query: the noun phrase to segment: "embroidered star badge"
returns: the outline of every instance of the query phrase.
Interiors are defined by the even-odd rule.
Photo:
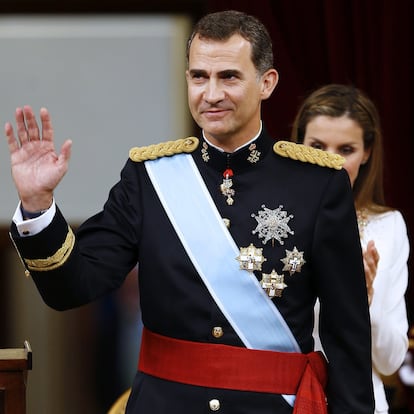
[[[236,260],[238,260],[240,265],[240,269],[247,270],[250,272],[257,270],[261,270],[262,263],[267,260],[262,254],[262,248],[256,248],[252,243],[248,247],[240,248],[240,253]]]
[[[270,298],[277,297],[281,297],[283,290],[288,286],[284,282],[284,276],[279,274],[273,269],[271,273],[269,274],[262,273],[262,279],[259,283],[266,292]]]
[[[296,272],[301,272],[302,265],[303,266],[306,262],[303,256],[304,252],[302,250],[301,252],[297,250],[296,245],[292,251],[289,250],[285,250],[286,254],[286,257],[280,260],[285,264],[282,270],[283,271],[288,271],[290,275],[292,275]]]

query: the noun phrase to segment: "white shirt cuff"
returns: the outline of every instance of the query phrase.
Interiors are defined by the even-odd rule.
[[[21,211],[21,203],[20,201],[16,209],[13,217],[13,221],[16,225],[19,235],[23,237],[35,235],[39,233],[49,225],[52,221],[55,215],[56,211],[56,206],[54,198],[52,204],[48,210],[38,217],[32,219],[24,220]]]

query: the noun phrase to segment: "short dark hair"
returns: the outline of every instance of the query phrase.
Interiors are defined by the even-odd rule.
[[[186,54],[188,64],[190,47],[195,36],[197,35],[201,38],[222,41],[229,39],[233,35],[238,34],[251,43],[251,58],[253,63],[260,75],[273,67],[273,59],[272,42],[269,34],[265,26],[255,17],[239,11],[229,10],[208,14],[200,19],[196,24],[188,40]]]

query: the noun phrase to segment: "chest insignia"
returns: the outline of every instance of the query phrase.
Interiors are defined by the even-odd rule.
[[[229,168],[228,168],[224,171],[223,176],[223,181],[221,185],[220,186],[220,190],[222,194],[226,197],[226,201],[229,206],[234,204],[234,198],[235,190],[232,188],[233,184],[232,178],[233,176],[233,171]]]
[[[294,231],[290,229],[288,223],[293,216],[282,210],[283,206],[281,205],[276,209],[272,210],[262,205],[263,210],[259,210],[257,215],[253,213],[251,216],[255,218],[258,224],[251,234],[256,234],[257,232],[259,238],[263,239],[261,243],[266,244],[270,240],[272,240],[272,247],[274,244],[274,240],[277,240],[281,245],[285,244],[282,238],[287,238],[289,234],[294,234]]]
[[[303,255],[303,251],[301,252],[297,250],[296,245],[292,251],[286,250],[286,257],[280,260],[285,264],[282,270],[283,271],[288,271],[290,275],[292,275],[296,272],[300,272],[302,267],[306,262],[304,259]]]
[[[284,276],[279,274],[273,269],[271,273],[269,274],[262,273],[262,279],[260,282],[261,287],[264,289],[267,294],[271,299],[275,297],[281,297],[283,290],[288,286],[284,282]]]
[[[254,164],[258,162],[260,158],[261,152],[256,149],[256,145],[257,144],[253,143],[249,146],[250,153],[249,157],[247,159],[250,163]]]
[[[296,272],[300,272],[303,266],[306,262],[303,257],[303,252],[297,250],[296,245],[292,251],[286,250],[286,257],[280,260],[285,264],[282,270],[282,274],[278,274],[275,269],[272,269],[271,273],[261,273],[260,285],[269,297],[271,299],[282,296],[283,290],[289,286],[285,282],[285,277],[283,272],[289,272],[290,277]],[[263,249],[257,248],[252,244],[247,247],[241,247],[239,256],[235,259],[239,262],[240,269],[246,270],[250,273],[262,270],[262,264],[268,260],[262,254]]]
[[[240,253],[237,259],[240,265],[240,269],[246,270],[250,272],[257,270],[262,270],[262,263],[267,260],[263,257],[262,250],[264,249],[257,248],[251,244],[248,247],[240,248]]]
[[[204,162],[208,162],[210,159],[210,157],[208,151],[208,147],[207,143],[204,142],[202,145],[201,154],[202,152],[202,158]]]

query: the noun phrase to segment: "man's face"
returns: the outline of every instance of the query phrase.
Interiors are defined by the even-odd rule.
[[[259,76],[251,58],[251,46],[249,42],[239,35],[234,35],[225,41],[217,41],[209,39],[201,39],[197,36],[193,39],[189,53],[189,64],[186,72],[189,106],[192,116],[199,126],[203,129],[208,140],[230,152],[250,139],[259,131],[261,101],[269,96],[276,83],[271,88],[269,93],[266,78],[267,74]]]

